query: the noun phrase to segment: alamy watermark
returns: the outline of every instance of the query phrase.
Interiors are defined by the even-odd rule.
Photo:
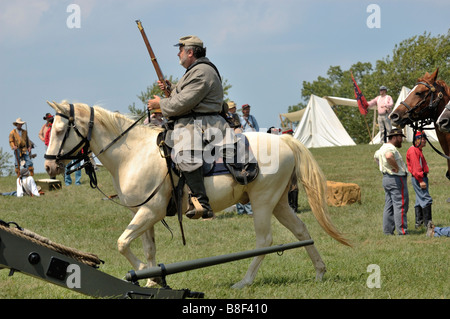
[[[381,270],[379,265],[375,264],[369,264],[367,268],[367,273],[371,273],[368,277],[366,283],[367,287],[372,289],[373,288],[381,288]]]
[[[71,264],[67,267],[66,271],[68,275],[66,282],[67,287],[71,289],[77,288],[81,288],[81,270],[79,265],[75,264]]]
[[[279,168],[280,142],[280,138],[268,138],[272,134],[257,135],[258,142],[252,149],[247,140],[240,134],[235,134],[233,128],[227,128],[224,133],[220,129],[213,127],[202,129],[202,121],[195,120],[193,126],[188,127],[174,128],[172,135],[173,145],[171,156],[175,164],[198,164],[205,163],[212,164],[223,159],[228,163],[242,164],[259,162],[260,172],[264,174],[273,174],[277,173]],[[261,132],[265,131],[262,128]]]
[[[366,11],[367,13],[371,13],[367,18],[366,23],[367,27],[371,29],[376,28],[378,29],[381,28],[381,9],[379,5],[375,4],[371,4],[367,6]]]
[[[78,29],[81,28],[81,9],[79,5],[75,4],[71,4],[67,6],[66,11],[68,13],[72,13],[67,17],[66,22],[66,24],[69,29],[74,29],[74,28]]]

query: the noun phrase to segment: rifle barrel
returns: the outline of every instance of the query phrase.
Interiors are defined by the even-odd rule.
[[[167,85],[160,67],[158,63],[155,55],[149,42],[144,29],[140,20],[136,20],[137,25],[139,30],[140,30],[142,36],[148,51],[153,65],[155,69],[158,79],[158,80],[164,84],[164,90],[163,90],[166,97],[170,97],[170,93],[167,87]]]

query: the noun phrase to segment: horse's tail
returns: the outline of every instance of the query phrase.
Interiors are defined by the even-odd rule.
[[[298,182],[301,182],[307,194],[309,204],[316,219],[322,228],[333,238],[344,245],[351,246],[350,242],[338,231],[332,223],[328,214],[328,209],[326,195],[326,180],[324,175],[318,164],[311,153],[301,142],[289,135],[282,135],[282,138],[293,151],[295,159],[295,172]]]

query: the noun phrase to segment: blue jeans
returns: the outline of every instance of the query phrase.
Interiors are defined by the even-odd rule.
[[[439,227],[435,226],[434,231],[434,237],[438,237],[445,236],[450,237],[450,227]]]
[[[1,193],[1,195],[6,196],[17,196],[17,191],[11,191],[13,192]]]
[[[253,214],[251,206],[251,204],[250,202],[246,204],[242,204],[238,203],[236,205],[238,215],[241,215],[246,214],[251,215]]]
[[[66,168],[70,165],[75,161],[71,161],[66,167],[65,178],[64,177],[65,183],[65,185],[68,186],[72,184],[72,180],[71,176],[67,174],[68,169]],[[77,185],[81,185],[81,170],[77,170],[76,172],[75,170],[75,184]],[[81,166],[80,161],[79,163],[71,167],[71,169],[77,168]]]
[[[14,155],[16,159],[16,154],[18,159],[21,160],[25,161],[25,163],[24,167],[26,168],[33,167],[33,162],[32,162],[30,157],[28,151],[27,151],[21,155],[23,156],[20,157],[20,150],[18,149],[13,152],[17,153]],[[16,160],[15,163],[16,168],[18,164]]]
[[[419,206],[423,208],[432,204],[432,199],[429,193],[429,187],[428,189],[429,184],[428,177],[424,177],[423,180],[426,184],[427,185],[426,189],[422,189],[419,182],[413,176],[411,179],[412,185],[416,195],[415,206]]]

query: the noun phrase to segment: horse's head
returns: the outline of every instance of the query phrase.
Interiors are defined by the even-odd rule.
[[[47,102],[56,112],[51,130],[51,136],[47,151],[45,155],[45,169],[50,176],[54,176],[64,173],[65,167],[71,160],[80,158],[80,151],[87,152],[92,131],[93,121],[93,109],[84,104],[78,104],[74,105],[64,101],[59,104],[55,102],[51,103]]]
[[[422,78],[418,79],[418,83],[416,85],[410,92],[406,98],[389,116],[394,126],[402,127],[420,120],[425,120],[429,119],[436,120],[436,111],[438,106],[441,102],[446,92],[442,81],[437,81],[438,69],[436,69],[434,73],[430,74],[427,72]]]
[[[437,121],[436,120],[436,125],[439,129],[440,130],[445,133],[450,133],[450,103],[446,105],[446,106],[440,115]]]

